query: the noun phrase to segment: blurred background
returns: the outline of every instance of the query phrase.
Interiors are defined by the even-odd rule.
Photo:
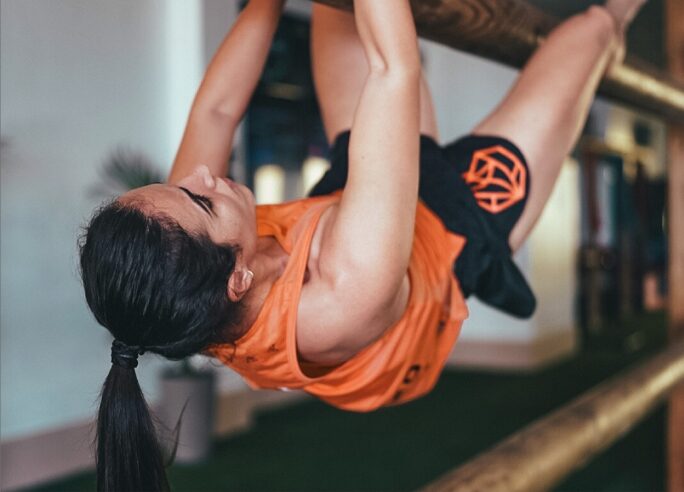
[[[175,423],[185,397],[184,380],[203,379],[206,401],[180,441],[180,461],[170,472],[175,490],[408,490],[420,486],[624,367],[658,349],[664,343],[666,288],[666,126],[657,119],[599,99],[595,102],[582,139],[565,164],[551,201],[531,238],[516,257],[538,296],[538,310],[530,320],[516,320],[469,300],[470,315],[437,390],[423,400],[364,416],[331,409],[299,393],[253,392],[230,370],[200,358],[182,366],[142,356],[138,372],[146,397],[163,422]],[[4,490],[93,490],[92,427],[100,387],[109,369],[111,336],[89,315],[77,270],[77,238],[96,205],[131,186],[164,178],[175,154],[192,98],[211,55],[239,12],[241,2],[230,0],[1,0],[0,243],[0,283],[1,464],[0,487]],[[327,168],[327,148],[309,70],[309,2],[289,0],[264,74],[235,140],[232,176],[254,188],[259,204],[300,198]],[[443,144],[466,133],[501,100],[517,74],[514,70],[424,41],[421,46],[428,83],[432,87]],[[659,490],[663,488],[663,414],[661,409],[583,471],[569,478],[558,490]],[[650,0],[630,31],[629,52],[664,67],[662,1]],[[563,17],[586,8],[589,1],[536,0],[541,9]]]

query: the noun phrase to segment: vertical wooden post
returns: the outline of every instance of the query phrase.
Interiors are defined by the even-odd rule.
[[[672,121],[668,127],[668,155],[669,251],[669,332],[670,340],[684,338],[684,124]],[[669,405],[667,439],[667,484],[669,492],[684,492],[684,386],[680,385],[672,394]],[[680,80],[684,80],[684,0],[665,0],[666,44],[670,74]]]

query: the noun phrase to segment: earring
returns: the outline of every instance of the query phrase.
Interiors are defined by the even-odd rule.
[[[246,273],[250,275],[251,279],[253,280],[254,276],[254,274],[251,270],[247,269],[246,272]]]

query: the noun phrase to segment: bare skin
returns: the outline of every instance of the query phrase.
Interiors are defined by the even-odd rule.
[[[525,241],[539,217],[552,191],[564,160],[576,142],[585,121],[598,84],[611,63],[623,55],[622,37],[627,24],[644,0],[621,0],[608,3],[613,10],[596,6],[567,20],[554,30],[528,62],[516,82],[500,105],[472,130],[476,134],[494,134],[508,138],[520,147],[528,162],[532,184],[525,210],[509,236],[510,245],[514,251]]]
[[[368,74],[368,65],[361,41],[356,30],[353,15],[315,2],[312,7],[311,39],[312,67],[318,99],[328,140],[330,144],[338,134],[351,128],[355,111],[361,91]],[[431,94],[425,79],[421,75],[420,100],[420,133],[438,140],[439,136]]]
[[[407,0],[358,1],[355,5],[356,28],[365,54],[367,73],[352,120],[352,135],[349,146],[349,175],[339,206],[330,211],[330,222],[320,226],[320,255],[313,276],[320,279],[319,285],[305,285],[299,305],[297,332],[298,347],[305,357],[318,363],[338,363],[344,361],[378,338],[399,319],[405,310],[408,294],[407,270],[413,241],[418,185],[420,63],[415,27]],[[321,319],[320,312],[326,312],[325,319]]]
[[[418,132],[438,138],[431,97],[421,73],[415,31],[407,1],[391,0],[359,1],[356,6],[356,17],[315,4],[312,27],[314,75],[328,139],[333,139],[339,132],[352,128],[348,182],[339,204],[325,211],[316,229],[307,265],[308,274],[298,309],[297,343],[301,358],[324,365],[342,363],[378,338],[404,314],[410,288],[406,272],[413,238],[418,182]],[[247,310],[242,329],[250,328],[274,282],[279,278],[289,257],[272,237],[257,237],[251,192],[216,176],[224,176],[232,144],[230,138],[245,109],[266,58],[283,2],[268,0],[251,0],[212,62],[196,98],[168,184],[142,188],[120,198],[137,204],[148,213],[167,213],[188,230],[208,233],[213,240],[242,246],[235,271],[226,285],[226,294],[232,301],[242,300]],[[473,130],[477,133],[503,135],[519,145],[529,161],[533,185],[528,205],[509,239],[514,248],[522,242],[537,219],[557,177],[561,163],[577,137],[599,79],[619,51],[621,35],[643,0],[611,0],[606,8],[595,7],[561,24],[531,59],[502,104]],[[212,214],[180,187],[215,204]]]
[[[226,176],[235,130],[242,118],[263,70],[285,0],[250,0],[216,52],[205,74],[194,100],[185,129],[169,178],[169,183],[174,183],[193,173],[197,166],[206,165],[213,176]]]
[[[549,197],[563,161],[575,143],[583,126],[598,83],[611,62],[619,61],[623,54],[622,38],[629,23],[645,0],[609,0],[604,7],[594,7],[565,21],[554,31],[532,57],[505,98],[494,111],[473,129],[473,134],[502,136],[517,144],[528,160],[533,184],[525,210],[508,238],[513,251],[519,248],[531,231]],[[366,70],[365,60],[355,32],[351,15],[316,3],[313,8],[312,42],[313,68],[317,92],[329,140],[350,127],[358,91]],[[421,91],[421,133],[437,138],[437,132],[430,92],[423,79]]]
[[[302,358],[322,364],[335,364],[346,360],[373,341],[400,318],[405,309],[409,288],[406,275],[411,249],[417,201],[420,64],[414,23],[406,0],[360,1],[356,9],[356,28],[363,47],[366,67],[363,86],[356,96],[352,127],[358,131],[350,144],[350,179],[338,205],[328,208],[319,222],[308,259],[308,281],[303,287],[298,316],[297,343]],[[139,205],[147,213],[166,213],[190,231],[207,232],[213,240],[239,245],[242,250],[225,290],[230,300],[242,300],[247,310],[242,329],[247,330],[262,307],[266,295],[279,275],[288,256],[271,238],[256,237],[253,206],[245,192],[216,177],[224,174],[232,143],[229,138],[242,115],[267,55],[282,3],[269,0],[251,0],[215,56],[198,91],[168,184],[142,188],[120,198]],[[210,215],[180,187],[216,206]],[[232,81],[236,87],[226,87],[225,81]],[[393,180],[384,179],[391,172]]]

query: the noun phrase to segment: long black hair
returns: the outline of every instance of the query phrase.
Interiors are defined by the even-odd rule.
[[[143,212],[138,206],[115,201],[97,211],[79,242],[81,274],[87,302],[97,321],[110,331],[118,343],[176,360],[198,353],[215,343],[225,343],[237,338],[236,328],[239,324],[241,306],[229,300],[226,289],[228,279],[234,270],[239,247],[216,244],[205,235],[189,233],[168,216]],[[136,377],[134,364],[113,364],[102,388],[97,427],[97,487],[99,491],[143,490],[147,491],[168,490],[162,449],[156,436],[151,416]]]

